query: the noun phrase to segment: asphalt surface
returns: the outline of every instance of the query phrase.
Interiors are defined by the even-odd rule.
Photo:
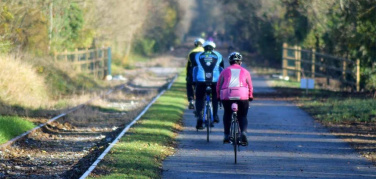
[[[326,129],[314,120],[306,113],[291,103],[281,101],[265,100],[254,100],[248,114],[248,134],[249,146],[242,147],[238,155],[238,163],[234,164],[234,154],[232,144],[222,144],[223,134],[223,127],[222,122],[223,110],[219,110],[221,122],[214,127],[210,137],[210,142],[206,143],[206,130],[196,132],[195,127],[196,120],[192,110],[186,110],[183,117],[184,128],[177,138],[179,144],[176,153],[165,160],[163,164],[163,178],[229,178],[233,177],[240,178],[376,178],[376,167],[351,148],[349,144],[334,136]],[[261,78],[253,77],[254,86],[256,99],[258,92],[273,92],[273,89],[267,87],[265,81]]]

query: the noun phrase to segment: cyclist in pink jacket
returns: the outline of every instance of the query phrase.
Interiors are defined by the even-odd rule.
[[[223,143],[229,143],[229,137],[232,111],[231,106],[235,101],[238,105],[238,110],[237,114],[240,128],[241,132],[241,141],[242,145],[248,145],[248,141],[246,135],[248,122],[247,117],[249,102],[253,100],[253,89],[252,82],[250,74],[245,68],[241,67],[242,61],[242,55],[237,52],[233,52],[228,57],[230,65],[229,67],[222,71],[219,77],[216,88],[218,96],[222,102],[224,109],[223,123],[224,125],[224,136]]]

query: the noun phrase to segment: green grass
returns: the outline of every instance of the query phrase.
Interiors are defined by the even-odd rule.
[[[270,80],[270,85],[271,83],[272,87],[281,87],[296,88],[300,88],[300,82],[293,81],[277,80]]]
[[[130,62],[134,63],[139,62],[148,62],[146,61],[150,60],[150,58],[143,55],[133,53],[133,55],[132,53],[129,57]]]
[[[317,119],[321,120],[325,122],[331,122],[335,123],[340,122],[354,122],[352,121],[360,122],[364,122],[375,121],[376,111],[376,101],[373,99],[361,99],[341,98],[336,97],[332,98],[324,99],[320,98],[312,99],[312,98],[304,100],[304,98],[300,98],[299,103],[303,104],[302,108],[313,115]]]
[[[349,122],[367,122],[376,121],[376,100],[369,97],[365,94],[361,94],[344,92],[339,92],[316,89],[308,91],[308,94],[305,94],[305,90],[300,88],[300,84],[297,82],[274,80],[271,80],[272,86],[280,92],[285,96],[295,96],[294,101],[298,103],[301,108],[308,112],[312,116],[317,119],[324,122],[334,123]]]
[[[9,116],[0,116],[0,144],[6,143],[9,140],[27,131],[36,127],[33,123],[19,117]]]
[[[173,153],[174,149],[174,140],[176,133],[174,132],[180,128],[179,122],[181,121],[183,113],[187,104],[185,97],[185,77],[181,74],[170,90],[158,99],[140,120],[114,147],[99,165],[96,170],[98,169],[99,173],[95,174],[96,177],[105,178],[160,178],[162,162],[164,158]]]
[[[134,69],[136,68],[135,64],[138,62],[146,62],[150,60],[150,57],[148,57],[141,55],[133,53],[131,54],[127,57],[126,58],[122,56],[117,53],[114,53],[112,64],[111,66],[113,75],[123,74],[125,69]]]

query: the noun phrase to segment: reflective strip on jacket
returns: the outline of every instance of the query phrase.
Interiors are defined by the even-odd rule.
[[[221,72],[219,79],[216,89],[218,96],[222,100],[248,100],[249,98],[253,98],[253,87],[250,73],[245,69],[239,65],[237,64],[233,64]]]

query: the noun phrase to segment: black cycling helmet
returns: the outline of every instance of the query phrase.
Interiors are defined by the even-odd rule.
[[[197,38],[194,42],[195,47],[198,47],[199,45],[202,46],[204,44],[205,40],[201,38]]]
[[[242,55],[238,52],[233,52],[229,55],[228,60],[231,61],[241,61],[242,59]]]

